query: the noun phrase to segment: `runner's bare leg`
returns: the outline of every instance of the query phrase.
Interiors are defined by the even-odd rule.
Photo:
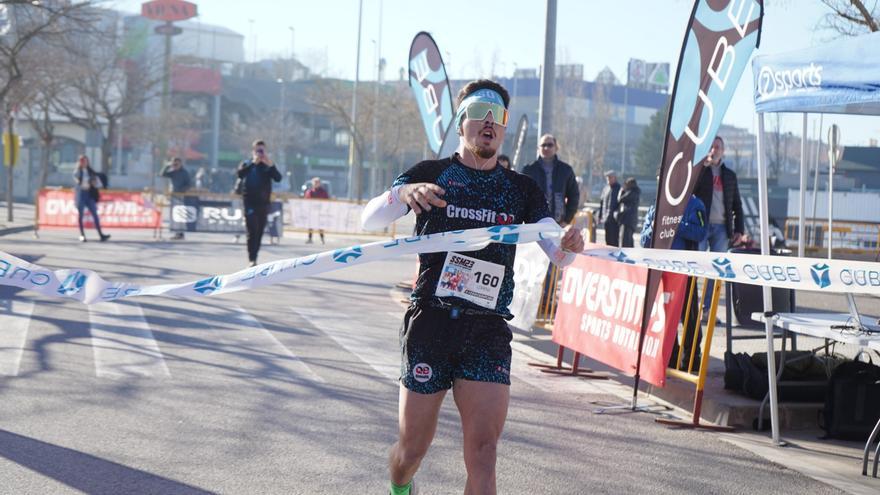
[[[463,380],[455,380],[453,387],[453,395],[461,416],[464,445],[464,458],[468,476],[464,495],[491,495],[496,493],[496,450],[506,419],[510,395],[510,387],[504,384]]]
[[[392,483],[399,485],[405,485],[412,479],[427,451],[435,434],[440,410],[446,391],[439,392],[432,394],[422,394],[411,391],[400,385],[399,402],[399,440],[392,446],[389,457],[389,466]]]

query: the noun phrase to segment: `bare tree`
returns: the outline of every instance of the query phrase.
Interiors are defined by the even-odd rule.
[[[406,84],[385,84],[381,89],[376,106],[377,117],[380,123],[376,128],[377,156],[380,163],[384,162],[383,172],[376,178],[382,184],[388,184],[394,175],[400,174],[406,166],[406,160],[419,156],[426,143],[426,137],[419,116],[419,111],[410,89]]]
[[[555,93],[554,108],[554,120],[553,124],[554,134],[560,147],[560,157],[570,164],[578,176],[583,175],[588,165],[590,147],[589,120],[589,113],[587,100],[584,90],[584,81],[575,79],[564,79],[561,84],[561,88]]]
[[[6,119],[6,131],[12,134],[14,121],[13,112],[18,103],[8,99],[12,93],[20,88],[24,72],[21,58],[26,48],[39,41],[46,47],[69,31],[80,29],[88,22],[87,7],[90,1],[48,2],[17,0],[0,0],[0,9],[5,16],[6,22],[0,29],[0,93],[0,109],[4,112]],[[11,168],[7,174],[6,196],[8,221],[13,221],[13,176]]]
[[[20,110],[39,140],[41,150],[39,171],[38,190],[45,187],[50,169],[50,157],[55,138],[55,121],[52,111],[54,101],[65,89],[67,81],[59,67],[63,66],[64,50],[57,48],[48,50],[31,47],[25,51],[25,55],[22,59],[22,65],[27,68],[18,92],[22,93],[18,100],[20,104]]]
[[[122,48],[124,33],[118,28],[116,14],[106,11],[90,33],[75,40],[69,40],[69,56],[65,65],[66,76],[71,84],[55,101],[53,110],[84,129],[97,133],[101,138],[101,171],[109,172],[114,142],[121,119],[140,112],[147,101],[158,96],[162,81],[162,72],[159,68],[159,58],[148,58],[138,61],[130,60]]]
[[[379,172],[373,174],[374,184],[403,168],[408,157],[418,156],[425,145],[426,139],[419,117],[419,112],[409,88],[403,83],[388,83],[380,86],[379,91],[367,84],[359,85],[357,119],[354,136],[348,135],[353,141],[355,152],[355,174],[351,185],[352,197],[360,200],[364,191],[363,158],[375,156],[378,163],[372,164],[375,169],[384,163]],[[318,81],[308,99],[312,105],[329,116],[339,124],[339,129],[348,131],[352,127],[351,110],[351,87],[342,81],[325,79]],[[373,135],[373,117],[379,122]],[[374,140],[376,144],[376,154],[371,153]]]
[[[767,150],[768,156],[768,174],[770,178],[778,178],[784,164],[786,151],[785,148],[785,138],[782,125],[782,120],[780,114],[774,113],[769,116],[770,122],[770,135],[768,141],[769,146]]]
[[[877,1],[873,2],[869,8],[863,0],[821,0],[832,12],[826,14],[819,23],[820,28],[832,30],[843,36],[856,36],[880,30],[880,13],[877,8]]]
[[[59,42],[65,35],[75,32],[81,32],[92,18],[88,8],[93,2],[87,0],[67,2],[53,1],[42,2],[26,0],[0,0],[0,8],[6,15],[8,24],[2,28],[7,31],[0,36],[0,64],[3,68],[0,72],[0,106],[5,106],[7,95],[21,81],[23,74],[21,58],[26,48],[36,40],[40,40],[44,46]]]
[[[595,177],[601,177],[606,167],[605,158],[608,147],[608,129],[611,116],[611,105],[609,97],[610,91],[610,85],[602,82],[597,78],[594,87],[592,98],[592,107],[588,124],[590,139],[590,145],[588,157],[588,190],[592,190],[592,182]]]

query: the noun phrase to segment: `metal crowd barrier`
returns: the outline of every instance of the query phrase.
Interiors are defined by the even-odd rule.
[[[832,226],[833,230],[832,235],[829,236],[827,219],[807,219],[805,223],[805,251],[809,253],[815,253],[827,250],[829,238],[834,251],[843,253],[860,254],[875,254],[880,256],[880,224],[869,222],[841,221],[835,220]],[[787,218],[784,225],[784,232],[786,240],[796,245],[800,242],[797,218]]]
[[[666,425],[691,428],[700,428],[721,431],[732,431],[732,427],[704,423],[700,422],[702,403],[709,364],[711,346],[715,328],[717,311],[722,285],[721,280],[700,279],[691,276],[688,281],[688,291],[685,303],[684,317],[680,332],[676,332],[678,346],[678,350],[674,357],[674,367],[667,367],[666,373],[668,377],[673,377],[695,385],[694,403],[691,420],[681,420],[666,418],[655,418],[655,422]],[[700,346],[691,345],[689,355],[683,356],[685,342],[695,342],[701,329],[703,306],[707,291],[711,284],[712,289],[710,306],[707,320],[706,331]],[[698,280],[702,280],[702,289],[695,305],[698,309],[696,315],[691,314],[693,299],[696,295]],[[697,347],[701,347],[701,356],[698,369],[694,368]],[[696,319],[689,340],[687,335],[692,317]],[[683,357],[687,359],[687,364],[682,370],[680,366]]]

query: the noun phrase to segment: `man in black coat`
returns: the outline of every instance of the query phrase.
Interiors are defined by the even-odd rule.
[[[572,222],[578,209],[579,199],[579,189],[572,167],[558,158],[558,144],[556,138],[549,134],[544,134],[539,141],[539,156],[537,160],[523,168],[522,173],[534,179],[544,193],[548,203],[551,214],[560,226],[564,227]]]
[[[619,196],[621,187],[617,180],[616,171],[610,170],[605,173],[607,185],[603,188],[600,199],[600,206],[597,213],[597,223],[604,226],[605,234],[605,244],[611,246],[619,246],[619,233],[620,225],[614,215],[618,211],[619,203]]]
[[[271,181],[280,182],[282,177],[272,160],[267,155],[265,142],[261,140],[255,140],[252,147],[253,151],[252,159],[243,161],[238,168],[237,175],[242,182],[241,189],[245,214],[245,220],[247,231],[247,244],[250,266],[255,266],[263,234],[266,227],[270,206],[272,187]]]
[[[723,163],[724,143],[722,137],[715,137],[703,170],[696,184],[693,194],[703,202],[708,213],[708,234],[706,239],[700,243],[699,251],[726,252],[729,248],[748,241],[744,226],[744,214],[736,174]],[[704,315],[707,315],[710,302],[710,291],[707,291],[704,307]]]

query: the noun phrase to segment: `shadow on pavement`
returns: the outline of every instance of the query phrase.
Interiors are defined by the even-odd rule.
[[[0,429],[0,456],[74,489],[92,494],[142,493],[185,494],[208,494],[212,492],[103,459],[81,452],[47,443]]]

